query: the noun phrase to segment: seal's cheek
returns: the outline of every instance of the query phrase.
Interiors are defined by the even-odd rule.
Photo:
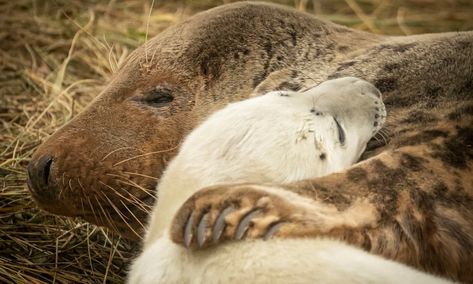
[[[141,234],[155,197],[155,188],[162,170],[175,153],[185,128],[183,123],[187,118],[181,114],[164,118],[156,115],[147,109],[128,104],[121,104],[115,107],[107,105],[107,108],[97,105],[81,114],[67,125],[58,131],[39,147],[28,166],[28,184],[32,195],[40,207],[52,213],[69,216],[79,216],[93,223],[105,226],[127,237],[136,238]]]

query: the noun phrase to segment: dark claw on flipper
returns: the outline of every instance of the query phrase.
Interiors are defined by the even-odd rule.
[[[202,247],[205,242],[206,232],[206,230],[208,225],[208,221],[209,213],[207,213],[203,215],[198,225],[197,230],[197,242],[199,247]]]
[[[184,234],[184,242],[186,247],[188,248],[190,245],[192,241],[193,235],[192,231],[193,223],[193,215],[191,214],[188,219],[185,227]]]
[[[230,207],[225,208],[219,215],[216,220],[215,224],[213,228],[212,238],[214,243],[217,243],[221,236],[225,228],[225,217],[234,210],[234,208],[230,206]]]
[[[262,211],[258,209],[256,209],[254,210],[249,212],[241,221],[238,226],[236,230],[235,237],[236,240],[241,240],[243,236],[247,230],[252,219]]]
[[[265,234],[263,238],[265,240],[267,240],[271,238],[279,229],[282,225],[284,223],[280,222],[276,222],[278,223],[271,224],[269,229]]]

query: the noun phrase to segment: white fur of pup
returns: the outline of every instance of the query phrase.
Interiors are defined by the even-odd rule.
[[[201,188],[222,183],[286,183],[321,176],[347,168],[358,160],[368,141],[382,126],[386,114],[379,91],[368,82],[355,78],[348,77],[328,81],[302,92],[272,92],[263,96],[232,104],[214,114],[186,138],[178,154],[165,171],[158,186],[158,202],[154,206],[146,236],[143,251],[133,264],[129,276],[128,283],[334,283],[448,283],[446,281],[333,240],[319,239],[250,240],[228,243],[197,251],[189,250],[170,242],[168,229],[174,215],[184,201]],[[261,187],[262,189],[296,198],[303,204],[312,205],[313,201],[279,189]]]

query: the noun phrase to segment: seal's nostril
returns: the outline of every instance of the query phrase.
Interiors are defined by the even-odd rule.
[[[52,161],[52,159],[50,159],[44,164],[43,173],[43,177],[42,175],[43,181],[43,183],[47,186],[49,183],[49,178],[50,172]]]
[[[28,174],[28,185],[32,191],[40,191],[48,187],[50,180],[51,168],[53,160],[51,155],[48,154],[44,155],[36,161],[32,161],[28,166],[27,170]]]
[[[49,183],[49,178],[52,162],[52,156],[47,154],[46,154],[39,159],[35,167],[34,166],[33,174],[34,178],[40,187],[44,187],[48,185]]]

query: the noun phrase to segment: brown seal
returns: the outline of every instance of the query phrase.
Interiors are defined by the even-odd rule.
[[[331,228],[329,235],[410,265],[466,282],[473,282],[473,211],[473,149],[471,145],[473,129],[473,32],[435,34],[400,37],[388,37],[357,31],[319,20],[309,15],[273,5],[258,3],[237,3],[219,7],[196,15],[168,29],[134,52],[93,104],[39,147],[28,168],[30,188],[35,199],[42,208],[57,214],[82,217],[97,224],[107,226],[130,238],[138,238],[153,200],[157,179],[168,161],[174,155],[182,137],[204,118],[227,103],[275,89],[298,90],[331,78],[354,76],[370,81],[383,92],[389,116],[386,125],[391,134],[389,143],[372,146],[366,157],[372,157],[369,162],[358,165],[341,174],[296,184],[285,189],[335,205],[340,210],[349,207],[353,200],[363,198],[376,205],[379,223],[369,228]],[[288,218],[295,224],[291,230],[282,230],[282,237],[320,235],[327,234],[313,228],[298,230],[296,225],[304,221]],[[184,217],[176,221],[176,228],[186,221]],[[174,241],[180,242],[177,232]]]

